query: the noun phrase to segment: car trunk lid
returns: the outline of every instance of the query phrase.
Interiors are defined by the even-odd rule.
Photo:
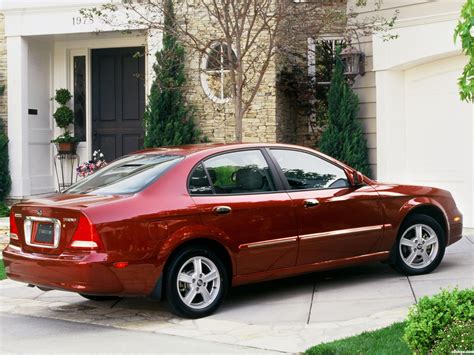
[[[14,220],[18,230],[18,240],[23,251],[26,252],[50,255],[59,255],[69,248],[81,223],[81,233],[84,233],[84,224],[90,224],[86,211],[90,207],[120,198],[116,196],[72,195],[53,195],[51,196],[29,200],[13,206],[12,211]],[[92,226],[89,230],[93,231]]]

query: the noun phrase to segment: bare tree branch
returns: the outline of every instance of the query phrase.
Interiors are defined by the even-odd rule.
[[[213,58],[224,54],[228,68],[235,123],[235,141],[242,141],[243,118],[250,109],[261,87],[270,66],[276,61],[275,56],[276,52],[285,61],[304,61],[307,54],[307,38],[314,38],[323,33],[335,33],[346,38],[350,41],[358,37],[384,31],[393,26],[394,18],[387,20],[377,15],[360,18],[357,10],[366,5],[366,0],[356,0],[356,9],[347,9],[345,0],[324,0],[295,3],[291,0],[177,0],[177,22],[173,28],[168,28],[162,19],[167,13],[160,0],[148,0],[138,2],[128,1],[119,6],[115,2],[98,7],[80,10],[84,16],[97,17],[109,25],[123,29],[133,29],[173,31],[185,47],[199,54]],[[206,34],[196,28],[194,16],[200,16],[204,13],[209,23]],[[209,44],[220,43],[220,52],[225,49],[225,53],[219,53]],[[305,40],[299,42],[296,38]],[[118,16],[125,13],[125,17]]]

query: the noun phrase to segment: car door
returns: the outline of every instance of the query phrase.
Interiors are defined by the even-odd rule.
[[[320,156],[304,151],[278,148],[270,150],[275,162],[279,169],[287,190],[293,202],[297,220],[300,246],[297,265],[302,265],[365,255],[372,251],[383,232],[383,216],[378,195],[371,186],[350,186],[345,170]]]
[[[262,150],[256,149],[226,152],[206,159],[196,166],[190,176],[189,183],[189,191],[196,205],[202,212],[202,223],[213,229],[213,233],[218,233],[227,238],[236,256],[236,274],[247,274],[295,266],[298,249],[297,227],[292,202],[287,193],[283,191],[281,180],[275,179],[275,175],[267,161]]]

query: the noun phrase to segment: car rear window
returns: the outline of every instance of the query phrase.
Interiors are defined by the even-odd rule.
[[[182,156],[163,154],[137,154],[124,157],[115,161],[86,178],[78,182],[64,192],[74,194],[92,193],[97,194],[129,194],[138,192],[160,177],[165,172],[184,158]]]

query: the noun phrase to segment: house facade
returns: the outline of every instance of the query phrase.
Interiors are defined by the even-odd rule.
[[[51,99],[57,89],[66,88],[74,95],[70,105],[75,115],[74,134],[82,140],[78,146],[79,161],[88,160],[95,149],[101,149],[108,160],[140,148],[143,140],[142,115],[152,78],[153,53],[161,47],[161,32],[146,33],[137,28],[127,32],[81,16],[79,10],[84,7],[100,5],[104,0],[34,1],[6,1],[2,3],[0,23],[0,81],[7,84],[6,96],[1,98],[0,116],[7,118],[12,180],[11,198],[20,198],[54,191],[56,187],[54,160],[56,149],[49,141],[61,133],[51,117],[57,106]],[[382,13],[388,17],[398,8],[399,14],[395,30],[399,38],[387,42],[376,36],[360,39],[360,49],[366,54],[365,75],[357,78],[353,87],[360,99],[359,117],[367,140],[372,173],[380,180],[442,187],[451,190],[465,216],[465,226],[474,227],[474,127],[473,106],[458,100],[456,81],[467,59],[461,54],[460,45],[453,42],[453,33],[463,1],[385,1]],[[243,122],[243,141],[282,142],[310,145],[314,144],[313,133],[306,117],[293,108],[278,85],[278,67],[275,61],[267,70],[261,89]],[[202,55],[189,55],[186,63],[188,75],[188,96],[198,109],[198,123],[203,134],[213,141],[224,142],[233,140],[234,130],[231,105],[226,101],[225,62],[213,67]],[[329,47],[339,39],[336,34],[305,39],[308,53],[308,75],[318,70],[316,52],[311,49],[322,41]],[[213,45],[213,33],[203,14],[197,10],[191,30]],[[293,6],[304,6],[304,1],[296,1]]]

